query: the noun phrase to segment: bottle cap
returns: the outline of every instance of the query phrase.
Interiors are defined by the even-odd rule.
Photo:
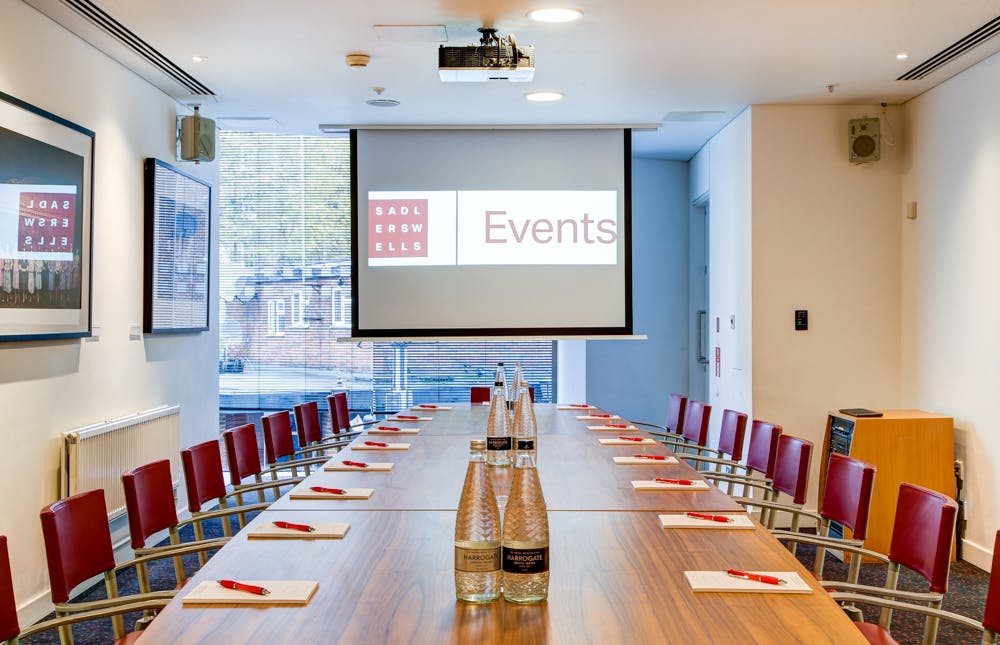
[[[496,379],[494,386],[495,387],[501,386],[502,385],[501,381],[497,380]]]
[[[505,364],[502,362],[498,362],[498,366],[502,366]]]
[[[530,450],[534,449],[534,439],[517,439],[517,449],[523,451]]]
[[[487,441],[482,439],[477,440],[470,440],[470,450],[485,450],[487,445]]]

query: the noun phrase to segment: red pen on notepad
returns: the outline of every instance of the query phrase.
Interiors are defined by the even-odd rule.
[[[417,407],[424,409],[437,409],[438,407],[437,405],[429,404],[419,404]]]
[[[787,581],[776,577],[762,574],[756,574],[734,569],[728,569],[726,572],[728,576],[774,585],[783,585],[787,584]]]
[[[330,488],[319,486],[312,486],[311,490],[318,492],[338,495],[342,495],[347,494],[345,490],[338,488]]]
[[[636,442],[641,442],[645,439],[642,437],[635,437],[619,435],[617,439]]]
[[[602,414],[595,413],[591,415],[591,416],[595,418],[611,418],[612,416],[611,414],[607,414],[601,413]]]
[[[572,403],[574,404],[569,404],[569,407],[582,408],[587,408],[591,407],[587,404],[583,403]]]
[[[386,426],[377,426],[378,431],[379,430],[388,431],[400,431],[400,427]]]
[[[284,521],[273,521],[273,525],[279,528],[295,530],[305,532],[311,532],[315,531],[315,528],[309,525],[292,523]]]
[[[731,517],[723,515],[715,515],[692,512],[687,512],[686,515],[692,518],[708,520],[723,523],[729,523],[733,521]]]
[[[397,413],[396,418],[402,420],[417,420],[419,417],[411,415],[402,415],[398,414]]]
[[[655,481],[659,483],[662,483],[678,485],[689,486],[693,484],[692,480],[680,479],[656,478]]]
[[[388,447],[388,444],[381,442],[370,441],[366,441],[365,440],[364,445],[376,447]]]
[[[629,427],[628,424],[616,424],[608,423],[603,427],[609,428],[622,429],[626,429]]]
[[[233,590],[239,590],[258,595],[267,595],[271,592],[265,588],[260,586],[246,584],[230,580],[219,580],[216,582],[225,588]]]
[[[358,467],[363,468],[367,468],[368,464],[363,462],[359,462],[349,461],[346,460],[341,463],[346,466]]]
[[[664,461],[668,458],[666,456],[656,455],[652,455],[638,454],[633,456],[638,459],[644,459]]]

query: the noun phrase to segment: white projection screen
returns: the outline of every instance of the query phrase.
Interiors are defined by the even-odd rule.
[[[556,129],[352,130],[352,199],[353,337],[429,336],[608,335],[632,334],[630,206],[630,130],[622,128]]]

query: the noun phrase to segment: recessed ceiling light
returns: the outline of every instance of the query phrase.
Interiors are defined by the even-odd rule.
[[[204,61],[208,59],[207,58],[206,56],[198,55],[194,55],[196,56],[192,56],[192,60],[199,63]]]
[[[530,101],[539,102],[546,102],[557,101],[563,98],[564,96],[563,92],[551,91],[537,91],[533,92],[525,93],[525,98]]]
[[[542,8],[532,10],[527,13],[528,17],[536,21],[542,22],[555,23],[571,22],[582,17],[583,13],[581,10],[569,8]]]
[[[906,52],[900,52],[896,54],[896,59],[899,60],[906,60],[909,58],[909,54]]]
[[[393,99],[388,99],[379,98],[375,99],[371,99],[366,101],[367,105],[375,107],[395,107],[400,105],[400,101]]]

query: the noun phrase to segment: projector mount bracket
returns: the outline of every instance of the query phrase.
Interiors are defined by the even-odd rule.
[[[517,68],[521,54],[517,47],[513,33],[505,37],[497,35],[497,28],[480,27],[476,30],[481,34],[479,47],[477,51],[485,66],[500,68]]]

